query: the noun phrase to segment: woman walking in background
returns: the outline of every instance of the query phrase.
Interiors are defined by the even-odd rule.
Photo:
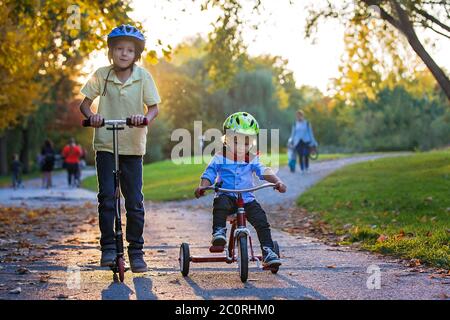
[[[317,141],[315,140],[312,128],[309,122],[305,119],[303,111],[299,109],[296,114],[296,121],[292,128],[290,139],[290,147],[295,149],[299,157],[300,166],[302,173],[308,172],[309,168],[309,147],[317,147]],[[295,172],[295,166],[293,169],[291,166],[291,172]]]
[[[40,164],[42,175],[42,188],[52,188],[52,172],[54,168],[55,154],[52,142],[48,139],[46,139],[41,149],[41,159]]]

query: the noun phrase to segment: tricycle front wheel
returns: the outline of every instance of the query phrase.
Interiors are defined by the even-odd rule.
[[[244,236],[239,237],[237,241],[238,247],[238,266],[239,270],[240,278],[242,282],[246,282],[248,278],[248,251],[247,242],[247,238],[244,234]]]

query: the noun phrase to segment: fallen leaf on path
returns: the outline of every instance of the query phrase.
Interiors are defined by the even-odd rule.
[[[418,259],[411,259],[408,264],[409,267],[416,267],[421,266],[421,261]]]
[[[70,238],[72,239],[68,239],[64,242],[67,243],[78,243],[80,242],[79,238]]]
[[[328,265],[325,267],[332,269],[336,268],[336,265]]]
[[[27,268],[23,267],[21,267],[17,269],[16,272],[16,273],[21,275],[28,274],[30,272]]]
[[[32,247],[32,245],[29,241],[25,240],[20,240],[18,243],[19,248],[28,248]]]

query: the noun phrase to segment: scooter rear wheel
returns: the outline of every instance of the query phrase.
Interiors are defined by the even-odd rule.
[[[116,259],[117,269],[119,277],[120,282],[124,283],[125,266],[125,262],[123,257],[117,257]]]

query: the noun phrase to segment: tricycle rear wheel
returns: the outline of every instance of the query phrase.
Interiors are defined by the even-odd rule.
[[[279,256],[277,257],[281,258],[280,255],[280,251],[279,246],[277,241],[273,241],[274,247],[274,252]],[[278,273],[279,267],[278,265],[277,267],[271,268],[271,272],[274,274]]]
[[[182,243],[180,247],[179,258],[179,260],[180,270],[183,276],[187,276],[189,272],[190,260],[190,252],[189,245],[186,243]]]

